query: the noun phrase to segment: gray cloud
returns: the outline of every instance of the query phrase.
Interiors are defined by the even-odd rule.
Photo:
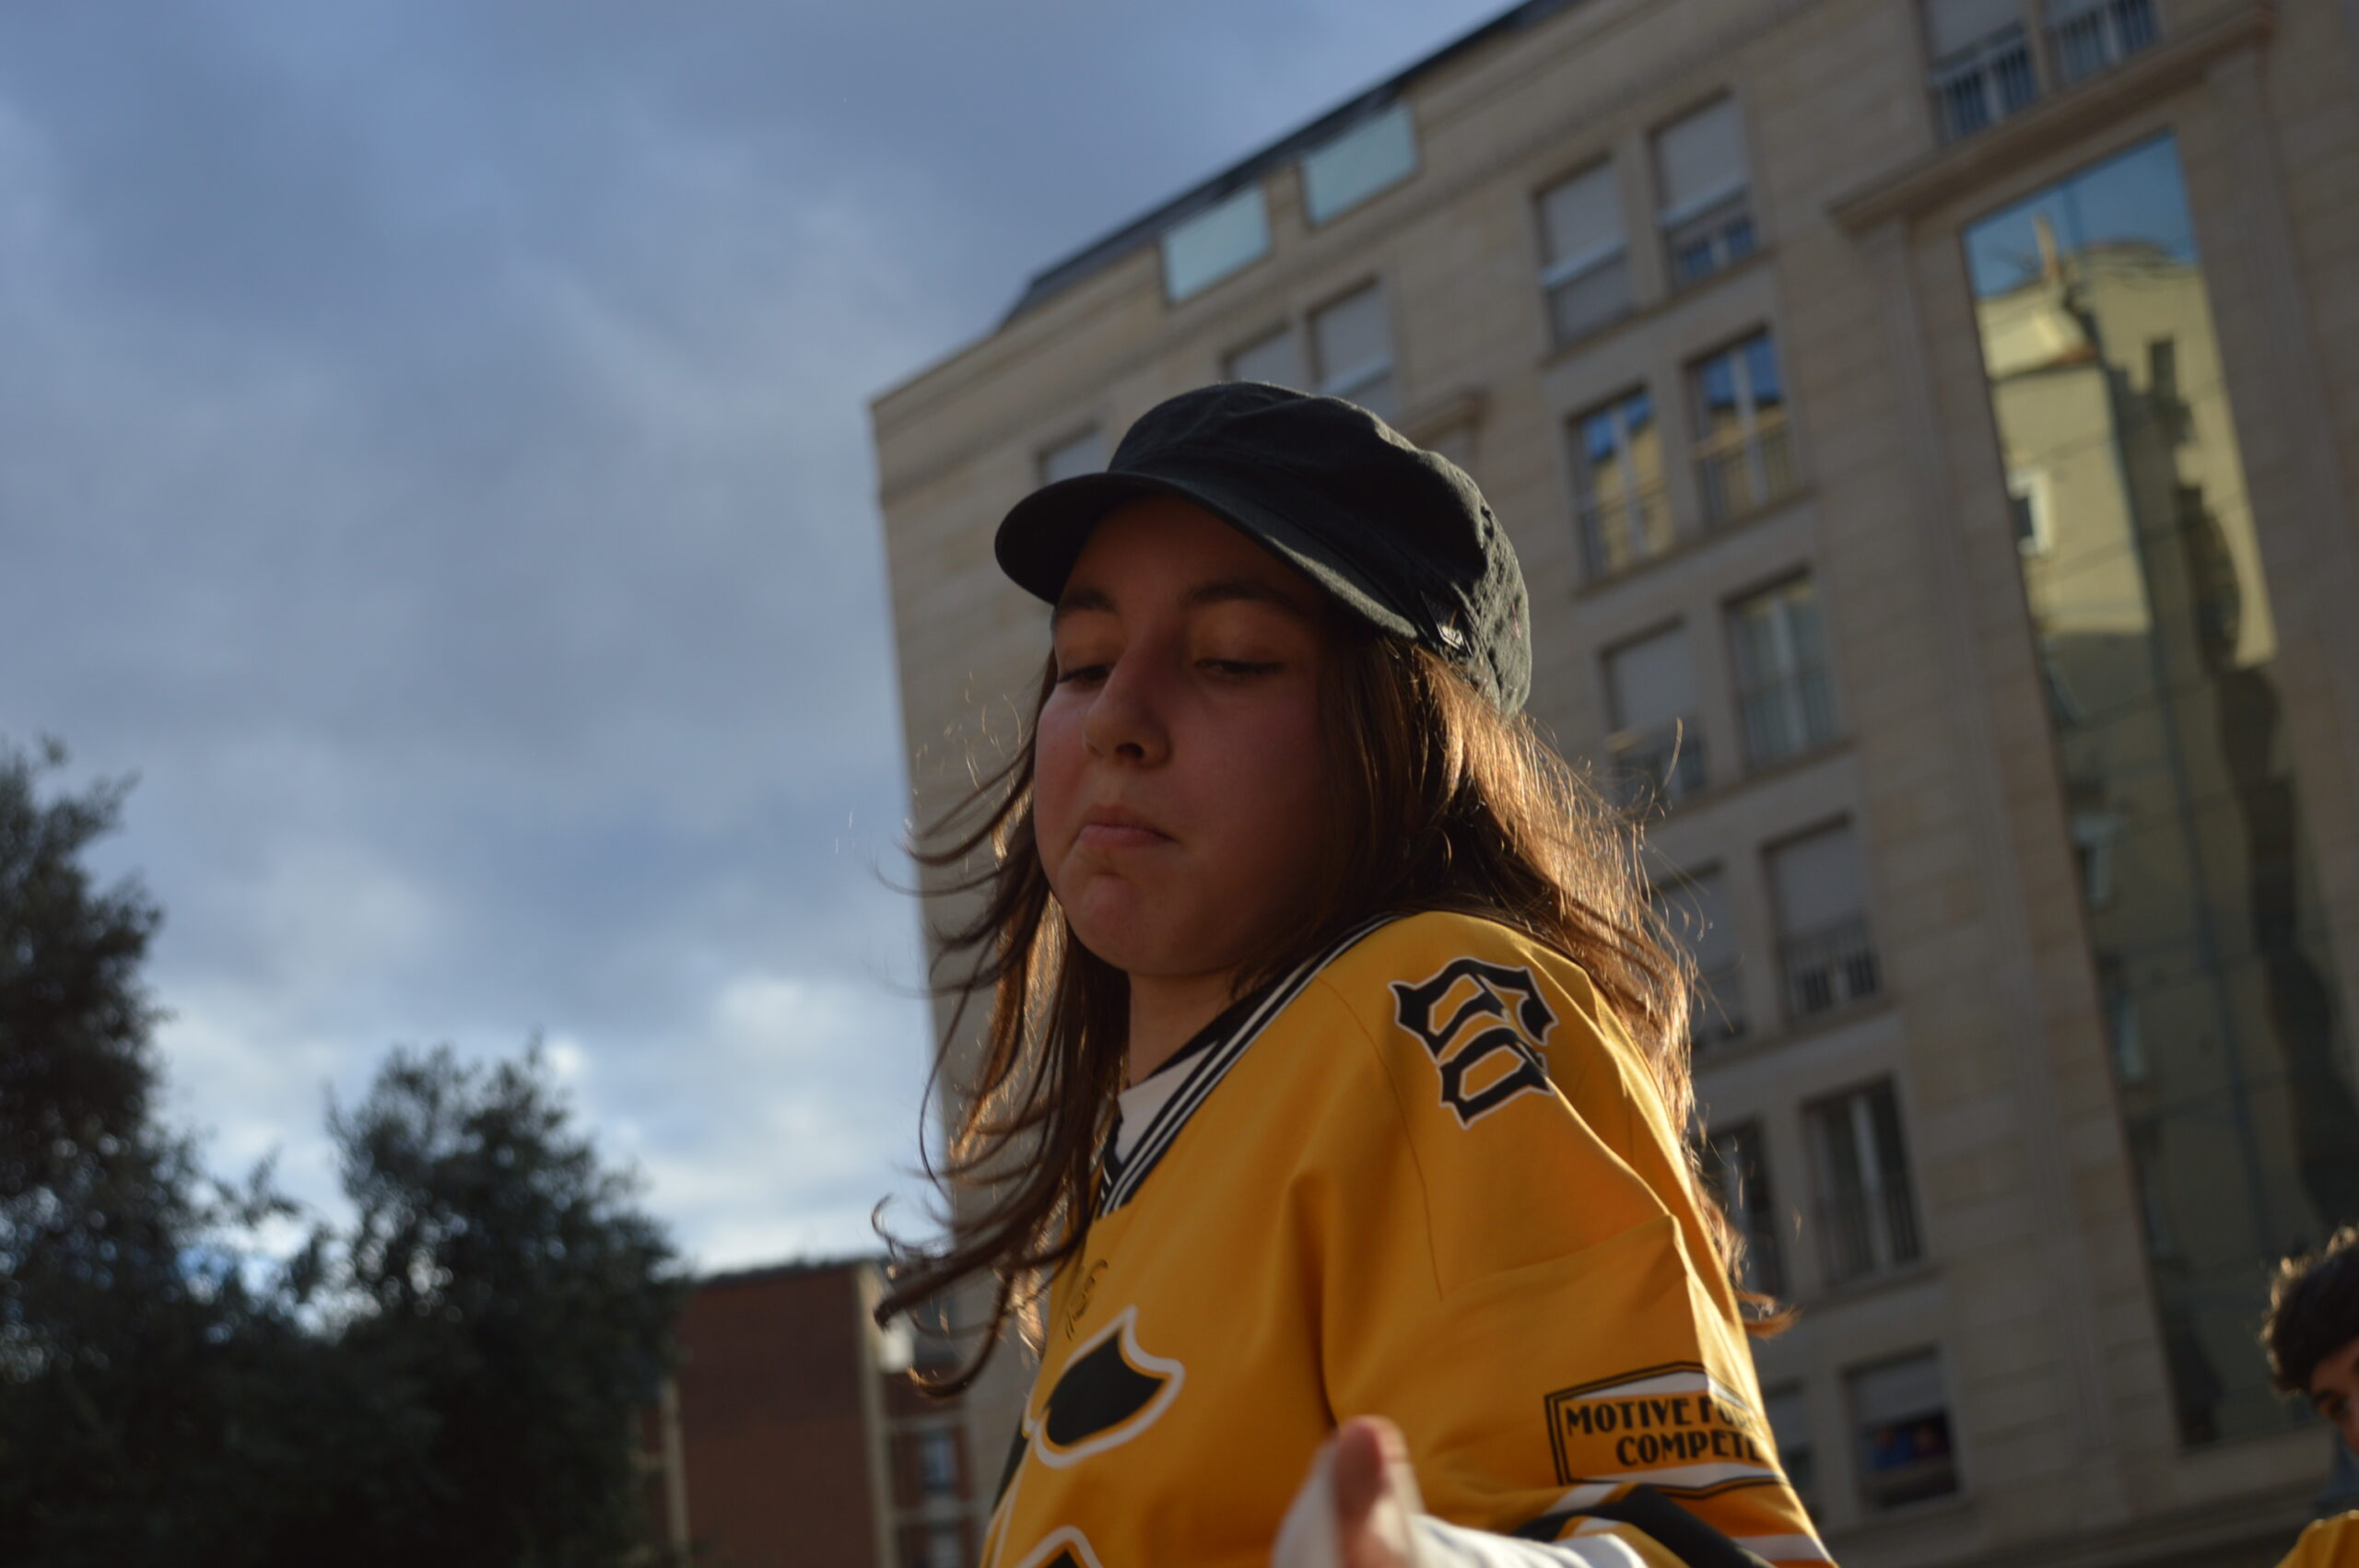
[[[1225,2],[1193,8],[1031,0],[985,7],[903,0],[855,6],[435,0],[328,6],[248,4],[18,7],[0,13],[0,734],[66,737],[84,772],[144,776],[108,863],[141,870],[170,914],[153,967],[177,1104],[215,1130],[223,1164],[283,1146],[290,1180],[317,1199],[333,1186],[317,1130],[323,1084],[352,1093],[395,1039],[504,1052],[541,1028],[604,1136],[650,1171],[654,1202],[708,1263],[862,1246],[866,1211],[910,1153],[925,1044],[913,910],[894,892],[903,778],[864,399],[987,328],[1032,270],[1477,21],[1493,6]]]

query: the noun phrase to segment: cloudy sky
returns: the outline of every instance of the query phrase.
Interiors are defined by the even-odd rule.
[[[690,1257],[709,1268],[866,1247],[871,1203],[907,1191],[926,1045],[914,908],[898,894],[904,778],[865,401],[987,329],[1030,273],[1483,20],[1505,0],[884,0],[655,5],[644,0],[112,0],[0,7],[0,739],[62,738],[76,778],[138,775],[107,870],[140,873],[169,916],[150,966],[174,1116],[205,1129],[223,1169],[277,1150],[288,1186],[325,1205],[335,1184],[320,1127],[326,1093],[353,1096],[395,1041],[505,1055],[538,1031],[608,1153],[637,1163]]]

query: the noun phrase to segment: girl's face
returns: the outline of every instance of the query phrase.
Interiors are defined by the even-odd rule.
[[[1186,977],[1229,973],[1265,955],[1305,911],[1322,847],[1321,675],[1335,646],[1323,593],[1247,537],[1191,502],[1158,497],[1121,507],[1094,529],[1067,581],[1052,620],[1057,683],[1038,720],[1036,754],[1035,835],[1047,875],[1080,941],[1097,956],[1135,977]]]

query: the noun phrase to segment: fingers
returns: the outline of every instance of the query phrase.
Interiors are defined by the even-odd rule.
[[[1333,1487],[1339,1524],[1346,1533],[1363,1527],[1382,1495],[1391,1475],[1386,1438],[1397,1447],[1400,1442],[1397,1431],[1377,1418],[1358,1418],[1345,1423],[1333,1440]]]
[[[1356,1418],[1344,1424],[1332,1445],[1332,1473],[1340,1556],[1344,1568],[1415,1568],[1412,1519],[1422,1506],[1404,1440],[1396,1425],[1380,1418]]]

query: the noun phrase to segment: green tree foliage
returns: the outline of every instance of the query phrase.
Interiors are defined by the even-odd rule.
[[[394,1052],[358,1103],[329,1113],[356,1221],[341,1231],[317,1225],[292,1258],[264,1256],[256,1227],[295,1215],[262,1170],[234,1188],[206,1177],[189,1141],[157,1118],[152,1008],[138,977],[159,912],[134,881],[100,889],[85,866],[88,848],[117,824],[124,786],[44,789],[65,758],[53,745],[36,757],[0,743],[0,1564],[45,1568],[356,1564],[616,1564],[654,1561],[632,1463],[638,1409],[655,1392],[684,1289],[661,1227],[637,1207],[631,1180],[601,1165],[540,1059],[470,1067],[446,1050]]]
[[[633,1207],[633,1183],[601,1167],[590,1141],[572,1129],[536,1051],[522,1061],[468,1067],[445,1049],[395,1052],[358,1106],[330,1115],[358,1223],[343,1245],[343,1265],[359,1305],[342,1343],[383,1383],[407,1387],[435,1419],[416,1472],[432,1485],[433,1505],[390,1497],[370,1552],[345,1560],[396,1563],[565,1564],[622,1562],[648,1539],[632,1447],[638,1415],[658,1394],[670,1328],[684,1300],[685,1282],[671,1274],[672,1249],[657,1223]]]

